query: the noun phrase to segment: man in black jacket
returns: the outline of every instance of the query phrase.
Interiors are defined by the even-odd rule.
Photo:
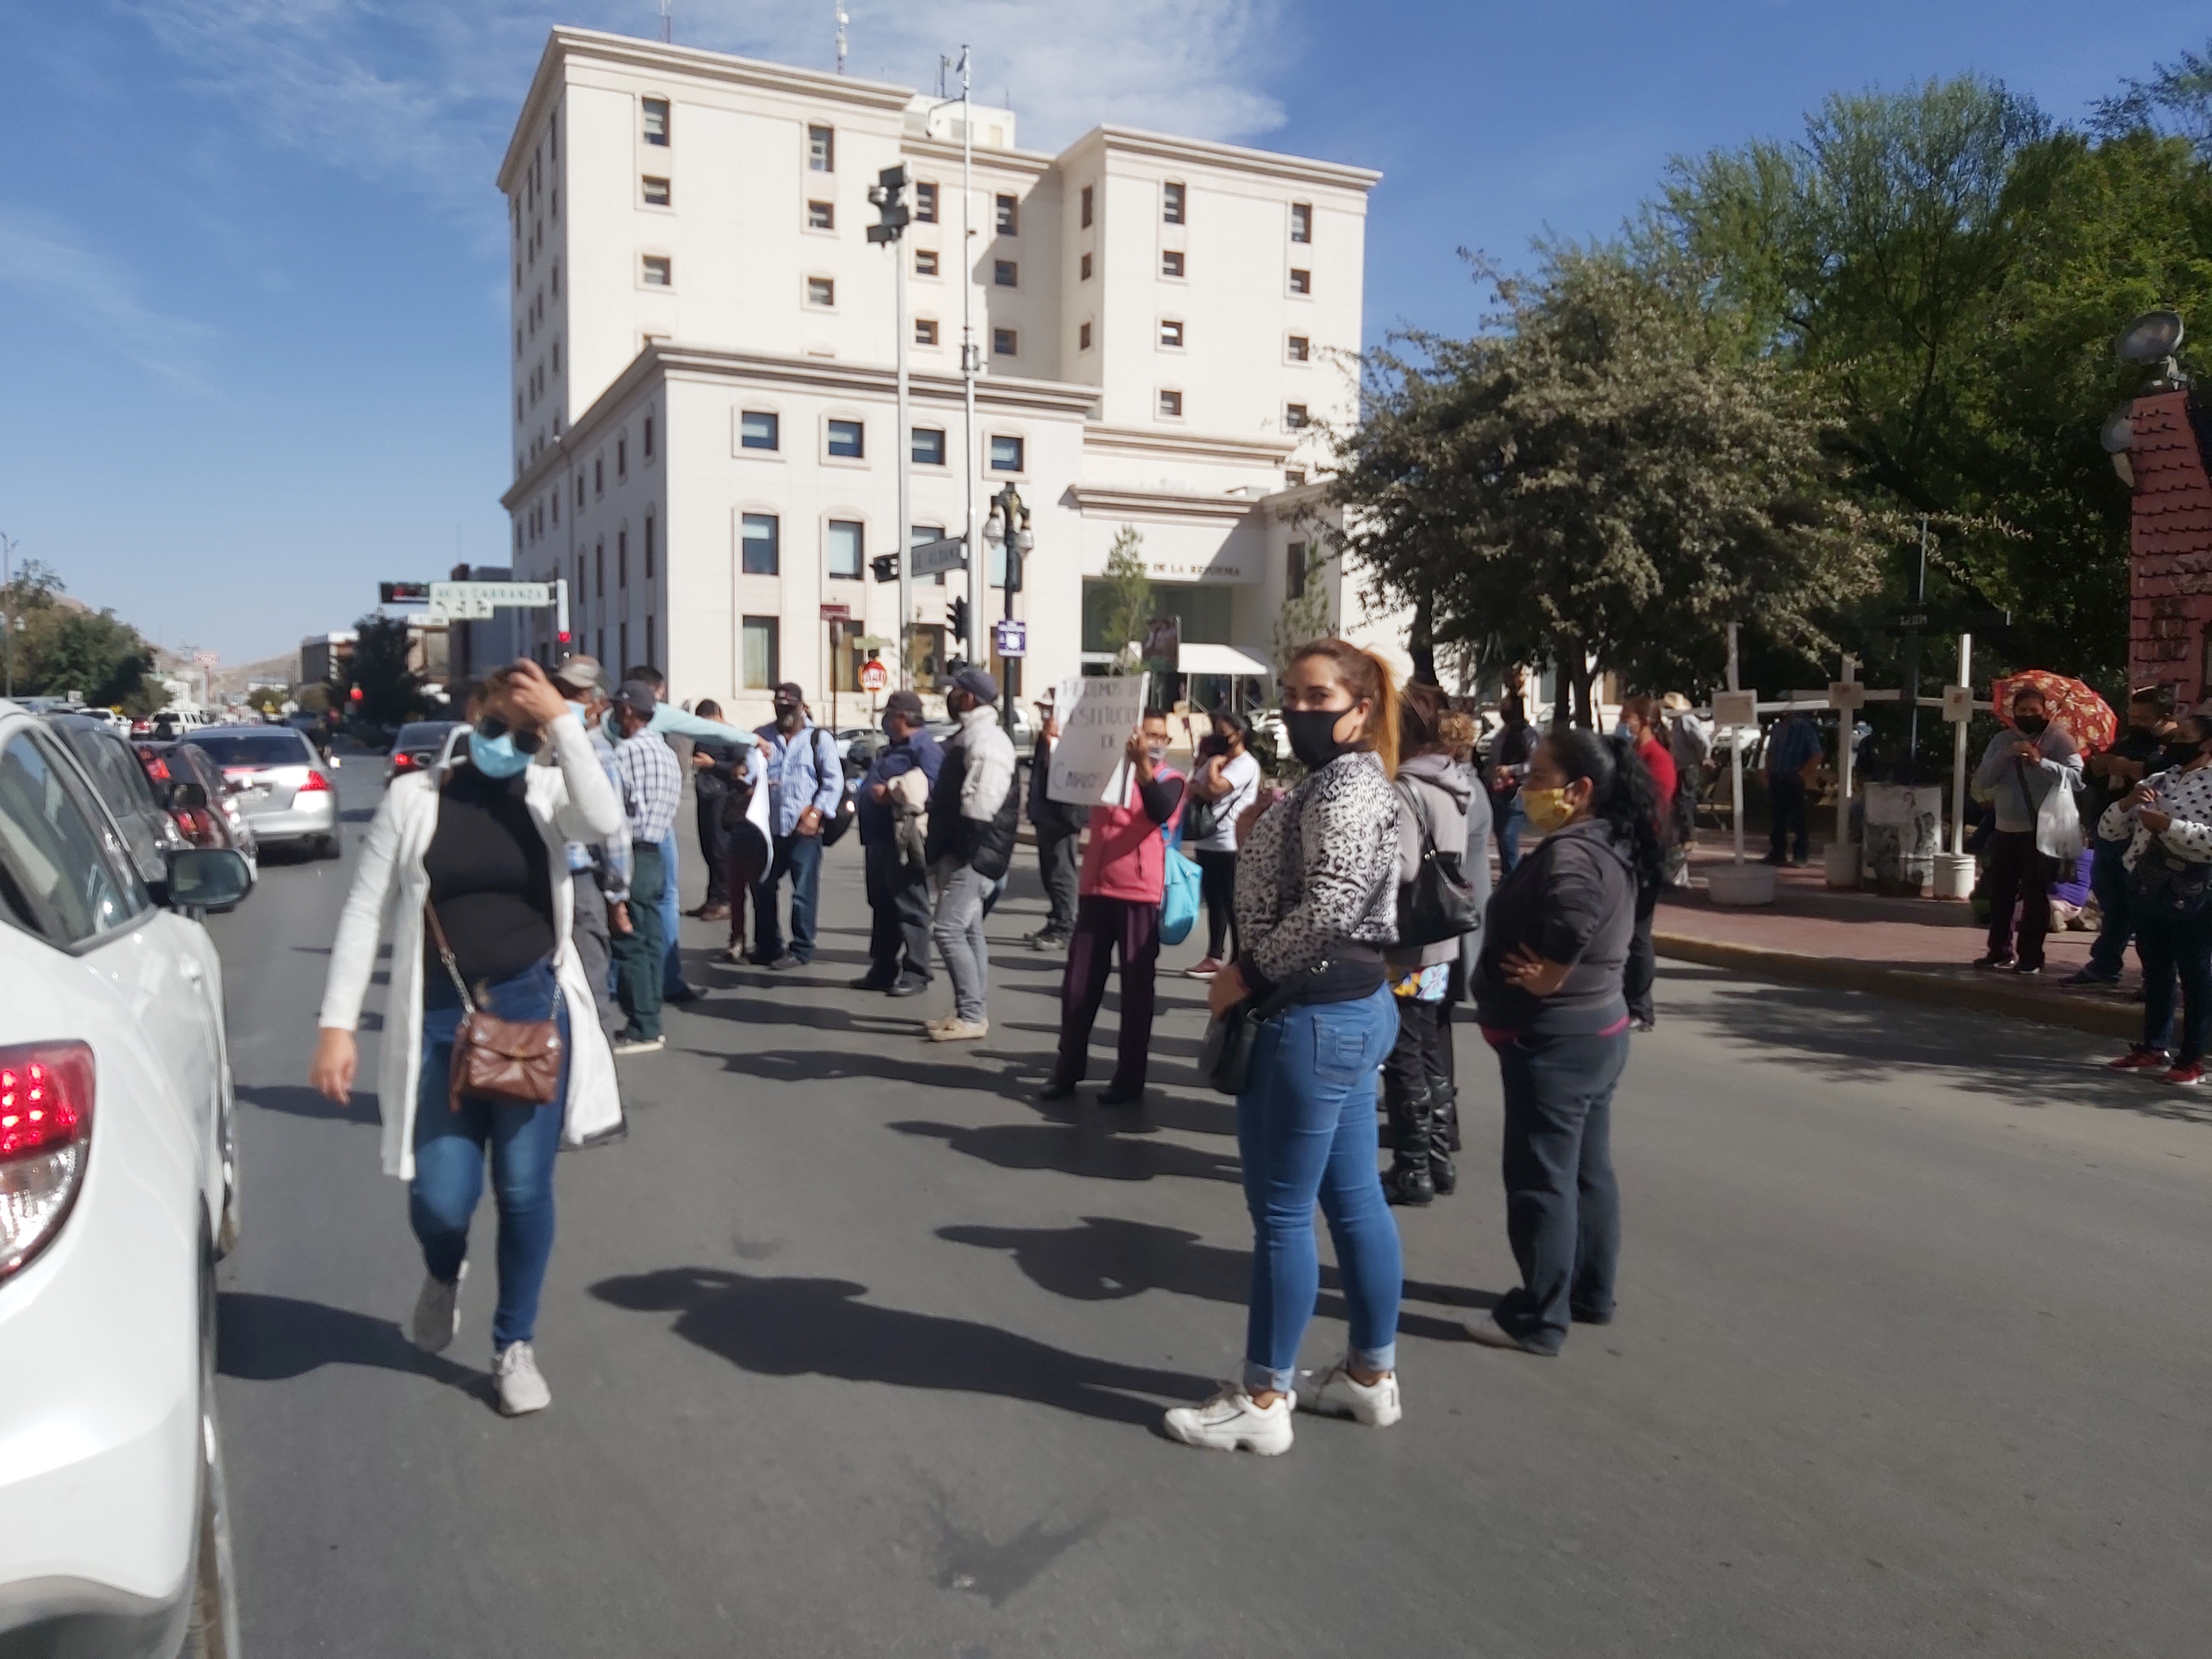
[[[1024,939],[1033,950],[1065,950],[1073,928],[1078,900],[1079,843],[1088,817],[1086,807],[1050,799],[1047,793],[1051,749],[1060,735],[1051,693],[1035,704],[1040,718],[1040,733],[1035,746],[1028,794],[1028,814],[1036,836],[1040,872],[1047,898],[1048,914],[1043,927]]]
[[[734,776],[742,782],[744,753],[737,744],[719,738],[694,737],[691,759],[697,830],[708,880],[702,905],[686,914],[702,920],[722,920],[729,915],[727,875],[728,832],[721,826],[722,810]],[[720,721],[723,716],[717,702],[701,699],[693,710],[702,719]]]

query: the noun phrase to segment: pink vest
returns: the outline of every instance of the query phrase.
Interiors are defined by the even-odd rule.
[[[1162,901],[1164,879],[1164,831],[1178,823],[1184,802],[1180,798],[1166,827],[1153,823],[1139,802],[1127,808],[1092,806],[1089,814],[1089,838],[1080,870],[1079,893],[1157,904]],[[1184,775],[1163,766],[1156,775],[1163,779],[1182,779]]]

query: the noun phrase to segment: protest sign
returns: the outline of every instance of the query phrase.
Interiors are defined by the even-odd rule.
[[[1132,775],[1124,751],[1128,738],[1142,721],[1147,675],[1073,677],[1060,682],[1054,708],[1061,733],[1052,747],[1047,784],[1048,799],[1073,805],[1128,805]]]

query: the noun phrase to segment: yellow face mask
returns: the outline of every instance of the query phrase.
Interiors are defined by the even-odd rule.
[[[1575,810],[1563,788],[1523,789],[1520,796],[1527,821],[1540,833],[1547,834],[1565,825],[1574,815]]]

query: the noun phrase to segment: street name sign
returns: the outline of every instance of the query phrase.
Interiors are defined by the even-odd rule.
[[[957,568],[965,568],[968,562],[966,542],[961,538],[951,538],[920,544],[910,549],[908,554],[912,575],[919,578]]]
[[[554,604],[552,585],[544,583],[464,581],[429,583],[428,599],[428,617],[432,620],[489,620],[499,607],[539,608]]]
[[[851,609],[848,603],[823,603],[820,606],[820,615],[823,621],[842,623],[850,621]]]
[[[994,648],[998,655],[1006,659],[1019,659],[1026,656],[1026,623],[1019,620],[1004,619],[994,625]]]

